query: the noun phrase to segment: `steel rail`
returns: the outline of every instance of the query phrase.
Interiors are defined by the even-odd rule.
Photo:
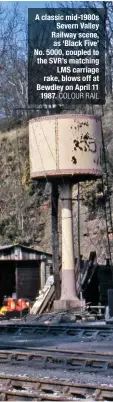
[[[109,325],[89,325],[85,324],[77,325],[70,325],[66,324],[54,325],[49,324],[49,325],[45,324],[41,325],[37,324],[6,324],[4,323],[0,324],[0,336],[4,336],[4,340],[6,336],[13,336],[14,334],[15,339],[19,339],[23,337],[23,339],[27,337],[27,339],[41,338],[55,337],[64,336],[73,337],[73,339],[77,342],[82,340],[83,341],[89,341],[87,342],[94,340],[99,341],[108,340],[106,341],[112,340],[113,342],[113,325],[107,324]]]
[[[1,353],[3,353],[7,351],[9,353],[14,350],[15,350],[15,352],[19,350],[21,353],[25,353],[21,350],[27,351],[25,350],[30,351],[39,352],[41,353],[46,352],[46,354],[51,353],[65,355],[65,354],[68,355],[69,353],[70,357],[72,355],[78,356],[78,355],[83,357],[84,356],[93,356],[97,357],[99,356],[103,358],[106,358],[113,357],[113,353],[111,351],[107,351],[107,353],[102,351],[103,352],[84,350],[78,350],[64,349],[62,350],[57,348],[43,347],[22,346],[21,346],[17,344],[18,345],[13,346],[7,345],[6,347],[6,344],[3,350],[3,345],[0,345],[0,349]]]
[[[53,353],[48,350],[41,352],[37,351],[37,353],[23,352],[15,350],[11,351],[2,350],[0,353],[0,364],[4,364],[3,363],[12,365],[13,364],[18,364],[25,365],[35,367],[43,369],[56,369],[61,368],[59,369],[65,368],[68,370],[81,370],[87,372],[98,372],[100,373],[107,370],[107,373],[113,375],[113,355],[109,355],[105,354],[98,355],[98,353],[90,353],[86,352],[86,353],[82,352],[73,354],[72,353],[68,354],[64,351],[62,353],[54,351]]]
[[[36,347],[24,346],[23,350],[32,350],[38,352],[38,351],[43,352],[48,352],[64,354],[77,355],[89,355],[100,356],[104,358],[105,357],[109,357],[109,356],[113,357],[113,353],[111,352],[109,352],[105,353],[107,352],[90,351],[84,350],[86,351],[81,350],[77,350],[65,349],[64,350],[46,347],[46,348],[40,347],[42,348]],[[20,347],[20,346],[16,348],[22,349]]]
[[[79,398],[86,399],[93,396],[93,401],[97,401],[101,400],[102,401],[106,400],[113,401],[113,386],[102,385],[92,384],[86,384],[74,383],[70,381],[58,380],[54,379],[38,378],[31,378],[19,376],[0,375],[0,400],[15,400],[15,397],[20,400],[43,400],[48,401],[46,400],[53,401],[57,400],[60,401],[69,400],[72,398]]]

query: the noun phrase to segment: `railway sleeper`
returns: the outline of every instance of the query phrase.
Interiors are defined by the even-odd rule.
[[[46,394],[41,394],[37,392],[29,393],[28,390],[26,392],[12,391],[11,391],[4,390],[0,391],[0,400],[3,401],[11,401],[16,400],[16,401],[20,400],[25,401],[23,400],[32,401],[62,401],[64,402],[64,396],[60,395],[54,395],[49,393],[49,395],[45,393]],[[69,400],[69,399],[68,395],[67,398],[65,395],[65,400]]]
[[[99,331],[96,331],[92,330],[94,331],[90,330],[84,330],[82,336],[87,338],[90,339],[88,338],[94,339],[98,337],[99,333]]]
[[[81,399],[86,399],[87,395],[87,390],[83,390],[80,388],[79,388],[75,390],[74,389],[70,387],[69,394],[70,395],[73,397],[79,398],[78,397]]]
[[[48,335],[46,328],[45,330],[43,330],[38,328],[34,328],[33,335],[38,336],[39,335],[40,336],[44,336],[44,337]]]
[[[23,334],[28,335],[34,335],[36,331],[36,328],[32,327],[32,328],[27,327],[29,328],[22,328],[18,330],[17,335],[22,334],[20,335],[25,335]]]
[[[46,360],[47,362],[58,363],[65,363],[66,365],[67,361],[67,357],[63,356],[59,356],[55,355],[55,356],[48,355],[47,357],[46,355]]]
[[[84,400],[88,397],[92,396],[94,401],[102,401],[106,400],[109,401],[113,401],[113,389],[104,389],[108,387],[100,387],[95,388],[95,386],[88,385],[84,385],[65,383],[58,383],[58,381],[49,380],[49,384],[45,379],[39,380],[27,378],[23,380],[22,376],[21,379],[15,377],[10,379],[6,376],[1,376],[0,400],[26,400],[30,401],[36,400],[36,401],[40,400],[51,401],[60,400],[64,401],[64,396],[60,395],[61,391],[65,396],[65,400],[70,400],[68,396],[79,398]],[[7,389],[8,384],[10,389]],[[57,396],[53,394],[56,392]],[[11,390],[13,386],[13,391]],[[9,384],[8,383],[9,380]]]
[[[10,335],[14,334],[15,336],[16,332],[17,334],[19,330],[20,332],[20,328],[19,328],[16,326],[11,326],[7,327],[6,325],[6,330],[4,331],[3,327],[1,330],[0,328],[0,332],[4,332],[9,335],[12,334]]]
[[[109,339],[113,339],[113,331],[108,330],[110,331],[107,330],[103,331],[104,330],[100,330],[98,334],[98,339],[103,339],[107,338],[107,341]]]
[[[53,336],[60,336],[65,335],[63,336],[67,335],[67,332],[65,328],[65,330],[63,329],[58,329],[60,328],[52,330],[49,328],[47,335],[49,334]],[[43,334],[44,336],[44,333]]]
[[[39,388],[41,391],[42,392],[46,390],[47,389],[48,389],[55,393],[56,392],[64,392],[62,393],[67,394],[67,388],[69,388],[69,387],[65,387],[63,386],[62,388],[62,385],[58,385],[58,383],[56,388],[53,384],[40,384],[40,388]],[[66,388],[66,390],[64,389]]]
[[[72,369],[81,368],[87,370],[90,368],[94,370],[110,370],[112,374],[113,366],[113,361],[96,360],[92,358],[92,359],[87,357],[82,359],[81,357],[76,358],[70,357],[72,358],[68,358],[64,356],[57,356],[38,354],[32,354],[16,353],[12,352],[14,353],[5,353],[0,355],[0,363],[6,363],[11,361],[13,363],[27,363],[27,364],[31,363],[41,365],[41,367],[53,366],[58,367],[60,364],[60,368],[62,365],[62,367],[67,365],[68,369]]]
[[[53,385],[45,385],[47,384],[43,385],[42,390],[41,388],[41,392],[48,394],[54,394],[55,392],[52,386]],[[60,388],[59,392],[57,388],[57,393],[61,393],[61,389]]]
[[[58,356],[60,357],[54,356],[56,357],[48,356],[45,358],[45,366],[46,364],[49,365],[47,364],[51,365],[49,364],[61,365],[63,366],[68,365],[68,369],[70,365],[72,367],[70,368],[80,367],[82,366],[83,368],[83,364],[85,363],[85,360],[83,361],[75,359],[75,361],[73,358],[71,359],[66,358],[64,355],[64,357],[60,356],[62,357]]]
[[[83,330],[78,330],[74,328],[71,328],[66,330],[66,335],[71,336],[75,336],[78,338],[76,339],[81,339],[83,335],[84,330],[83,332]]]
[[[109,401],[113,401],[113,392],[109,391],[102,391],[100,395],[99,400],[105,401],[104,400],[111,402]]]
[[[19,379],[17,380],[10,380],[11,382],[9,384],[10,391],[13,387],[13,390],[15,387],[15,390],[20,390],[20,391],[28,389],[32,390],[36,389],[34,390],[39,390],[40,388],[40,383],[37,383],[37,381],[34,385],[34,383],[29,381],[30,382],[23,381],[25,380],[21,381]],[[5,384],[5,385],[9,386],[6,384]]]
[[[6,360],[6,362],[10,359],[11,355],[4,352],[5,353],[0,353],[0,363],[5,362]]]
[[[103,370],[101,369],[105,370],[108,369],[108,364],[110,363],[102,361],[101,362],[99,361],[94,361],[93,359],[91,360],[86,360],[85,365],[86,368],[91,367],[92,368],[96,368],[100,370],[100,369]]]
[[[84,368],[85,368],[86,364],[86,361],[84,360],[80,360],[82,359],[78,360],[80,359],[67,359],[67,361],[65,362],[68,366],[68,369],[70,365],[72,369],[81,367]]]
[[[28,361],[28,356],[21,354],[16,354],[12,353],[14,354],[9,355],[9,359],[8,360],[12,362],[14,361],[15,362],[19,362],[17,363],[21,362],[20,363],[26,362],[27,359]]]
[[[111,328],[100,328],[96,330],[94,329],[96,328],[86,328],[80,327],[82,328],[75,326],[76,327],[56,326],[51,326],[53,325],[48,326],[44,325],[45,326],[31,325],[27,325],[23,324],[25,325],[8,325],[4,326],[4,325],[0,326],[0,334],[9,335],[16,335],[17,337],[22,335],[35,336],[44,336],[44,337],[49,335],[58,336],[66,335],[71,336],[75,336],[76,340],[80,339],[89,340],[95,339],[99,340],[104,339],[113,339],[113,329]]]

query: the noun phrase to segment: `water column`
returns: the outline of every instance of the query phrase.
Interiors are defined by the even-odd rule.
[[[55,310],[66,309],[76,307],[81,307],[85,304],[79,300],[76,293],[75,276],[75,272],[74,249],[73,227],[72,210],[72,184],[68,182],[65,183],[67,184],[63,184],[62,187],[61,197],[62,205],[61,210],[62,208],[62,213],[61,217],[62,221],[62,273],[61,292],[61,296],[60,300],[56,300],[54,303],[54,308]]]
[[[52,237],[51,235],[53,246],[53,262],[56,293],[54,305],[54,310],[62,310],[75,307],[80,308],[83,306],[84,302],[78,299],[76,291],[75,266],[76,244],[75,245],[75,253],[74,255],[72,213],[72,186],[81,181],[94,180],[102,176],[101,155],[102,146],[101,125],[101,118],[93,115],[71,114],[67,113],[67,114],[48,116],[32,119],[29,122],[29,136],[30,158],[30,176],[32,179],[45,180],[45,179],[52,183],[54,190],[52,194]],[[60,284],[59,282],[58,247],[58,238],[57,215],[58,217],[57,204],[55,201],[55,184],[61,188],[61,218],[60,216],[62,227],[62,260],[61,283],[61,296],[58,300]]]

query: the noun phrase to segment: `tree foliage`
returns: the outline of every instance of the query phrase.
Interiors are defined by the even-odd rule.
[[[28,107],[28,79],[27,75],[28,71],[27,60],[27,49],[28,45],[27,22],[20,8],[17,2],[12,5],[10,10],[2,5],[0,7],[0,56],[1,60],[0,71],[0,94],[1,92],[0,103],[1,117],[7,117],[17,115],[25,115],[26,113],[25,109]],[[112,81],[113,81],[113,34],[113,1],[104,2],[83,2],[82,7],[90,6],[96,8],[103,7],[105,11],[106,31],[106,44],[105,48],[106,68],[106,95],[112,95],[113,89]],[[78,7],[80,2],[75,2],[73,7],[73,2],[68,3],[74,13],[75,8],[74,7]],[[65,7],[67,7],[67,2],[61,3],[57,6],[63,7],[65,13]],[[51,6],[51,3],[48,4]]]
[[[1,117],[7,117],[12,116],[15,114],[19,114],[19,110],[13,108],[23,108],[27,107],[27,29],[26,22],[17,3],[14,3],[10,11],[3,6],[0,6],[0,57],[1,61],[0,78],[0,92],[1,94],[0,101]]]

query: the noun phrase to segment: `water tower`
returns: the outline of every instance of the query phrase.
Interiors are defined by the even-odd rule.
[[[92,115],[86,115],[63,114],[59,115],[47,116],[39,118],[31,119],[29,123],[29,138],[30,160],[30,172],[31,178],[36,178],[41,179],[46,178],[54,184],[59,183],[61,187],[62,213],[62,275],[61,296],[60,300],[55,300],[55,309],[65,309],[82,306],[82,302],[78,298],[76,293],[75,272],[75,266],[73,235],[72,212],[72,185],[80,181],[91,180],[101,177],[102,173],[101,160],[101,123],[100,118]]]

